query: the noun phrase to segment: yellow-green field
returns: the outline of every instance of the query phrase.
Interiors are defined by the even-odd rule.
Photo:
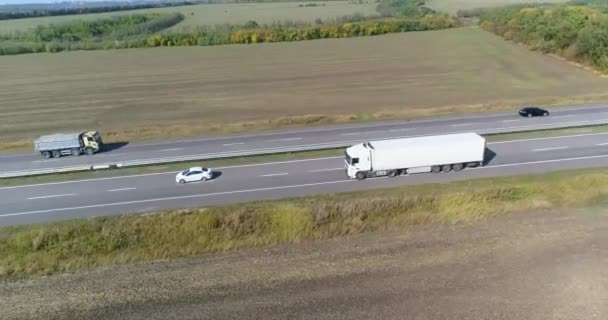
[[[31,28],[43,24],[47,24],[78,19],[92,20],[112,16],[154,12],[167,13],[180,12],[185,15],[184,21],[173,27],[174,29],[204,25],[212,25],[228,23],[233,24],[241,24],[253,19],[260,24],[282,21],[304,21],[311,22],[318,18],[323,19],[331,19],[341,16],[359,13],[365,15],[375,14],[376,3],[370,0],[366,0],[363,4],[354,4],[347,1],[305,2],[261,3],[227,4],[208,4],[189,6],[135,10],[94,14],[73,15],[0,21],[0,33]],[[315,3],[319,6],[305,7],[299,6]]]
[[[452,14],[456,14],[459,10],[481,8],[496,7],[515,4],[538,3],[540,2],[545,3],[561,3],[569,1],[567,0],[544,0],[540,1],[532,0],[427,0],[427,5],[436,10]]]
[[[198,135],[214,132],[230,132],[342,121],[416,117],[471,112],[494,111],[493,107],[527,102],[538,103],[571,100],[580,95],[607,95],[608,80],[557,59],[527,50],[474,27],[440,31],[403,33],[384,36],[268,44],[207,47],[162,48],[6,56],[0,57],[0,140],[5,143],[18,142],[31,147],[31,139],[37,135],[58,131],[91,128],[100,130],[109,138],[129,141]]]

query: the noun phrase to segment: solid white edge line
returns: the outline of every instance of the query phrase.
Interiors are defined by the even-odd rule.
[[[230,191],[205,194],[191,195],[171,197],[129,201],[112,203],[73,207],[50,209],[25,212],[4,214],[1,214],[0,217],[5,217],[44,213],[62,211],[76,210],[114,206],[162,201],[207,197],[219,195],[235,194],[262,191],[264,191],[303,187],[350,182],[356,182],[357,180],[347,179],[349,180],[343,180],[314,183],[263,188]],[[595,159],[598,158],[608,158],[608,155],[597,155],[599,156],[578,157],[558,159],[526,162],[498,165],[484,167],[472,168],[467,170],[480,170],[515,166],[569,161]]]
[[[60,194],[58,195],[41,196],[26,198],[29,200],[41,199],[54,198],[68,196],[72,196],[75,194]]]
[[[231,143],[223,144],[223,146],[227,146],[242,145],[246,143],[241,142],[239,143]]]
[[[293,134],[302,133],[312,133],[338,130],[363,129],[367,128],[417,124],[438,123],[452,121],[463,121],[477,119],[484,119],[502,117],[508,116],[514,114],[509,112],[502,112],[493,114],[481,114],[457,117],[451,116],[427,119],[420,119],[409,122],[406,120],[396,121],[393,123],[375,123],[364,125],[355,125],[351,126],[345,125],[341,127],[288,131],[290,132],[273,132],[245,135],[240,135],[229,137],[215,137],[194,139],[174,140],[176,141],[137,144],[140,146],[153,146],[171,143],[183,143],[224,140],[250,138],[278,135],[289,133]],[[603,112],[607,105],[597,104],[592,106],[587,105],[570,107],[560,107],[551,113],[555,114],[570,112],[600,109],[598,111]]]
[[[75,207],[59,208],[17,213],[3,214],[0,217],[5,217],[43,213],[62,211],[78,210],[111,206],[115,206],[132,204],[154,202],[183,199],[207,197],[221,195],[245,193],[251,192],[264,191],[292,188],[313,186],[331,184],[350,182],[353,182],[357,180],[341,180],[337,181],[334,181],[315,183],[295,185],[261,188],[242,190],[230,191],[213,193],[182,196],[151,199],[129,201],[112,203],[93,205]]]
[[[169,172],[165,172],[134,175],[118,176],[102,178],[77,180],[46,183],[4,187],[0,187],[0,190],[4,190],[22,188],[42,186],[55,185],[84,182],[97,181],[101,181],[117,179],[122,179],[169,174],[173,174],[177,171],[173,171]],[[608,135],[608,132],[602,132],[600,133],[578,134],[579,135],[560,136],[536,138],[504,141],[492,142],[488,142],[487,145],[502,144],[509,143],[555,139],[564,139],[577,137],[601,135]],[[282,162],[274,162],[235,166],[219,167],[216,169],[226,169],[246,167],[269,165],[288,163],[307,161],[312,161],[321,160],[342,158],[342,156],[338,156],[334,157],[331,157],[308,159],[284,161]],[[470,131],[462,131],[466,133]],[[410,137],[416,137],[415,135]],[[397,139],[396,137],[391,139]]]

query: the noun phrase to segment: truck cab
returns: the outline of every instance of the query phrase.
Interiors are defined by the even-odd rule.
[[[103,143],[101,137],[101,136],[98,131],[87,131],[82,133],[81,137],[83,145],[83,149],[88,152],[88,150],[93,150],[91,151],[98,152],[101,148]]]
[[[363,144],[356,144],[346,149],[345,154],[345,161],[346,169],[348,177],[353,178],[351,179],[358,178],[358,174],[363,175],[367,172],[372,170],[370,150]]]

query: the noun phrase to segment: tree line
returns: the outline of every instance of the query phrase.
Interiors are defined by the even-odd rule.
[[[480,26],[485,30],[496,34],[510,40],[525,44],[534,50],[538,50],[547,53],[557,53],[569,59],[587,62],[604,72],[608,72],[608,15],[604,9],[593,7],[577,5],[564,5],[566,6],[542,7],[510,8],[495,9],[483,11],[480,15]]]
[[[417,18],[436,13],[435,11],[427,7],[426,6],[426,0],[381,0],[377,6],[376,11],[380,14],[385,17],[408,17]]]
[[[90,6],[74,8],[43,9],[21,10],[0,11],[0,20],[6,20],[30,18],[53,16],[75,15],[122,11],[145,9],[169,7],[173,7],[194,5],[201,2],[199,1],[181,1],[177,2],[163,2],[149,3],[121,4],[97,6]]]
[[[157,34],[146,38],[146,46],[152,47],[167,46],[187,46],[198,45],[202,46],[232,44],[248,44],[268,42],[285,42],[334,38],[343,38],[378,35],[390,33],[433,30],[451,28],[458,25],[458,21],[447,15],[428,15],[421,18],[386,18],[382,19],[319,25],[310,25],[295,27],[288,27],[278,24],[254,28],[244,28],[236,26],[208,29],[202,28],[196,31],[188,33],[181,32],[175,33]]]
[[[182,21],[184,17],[181,13],[165,14],[153,13],[147,14],[124,15],[91,21],[77,20],[58,24],[42,25],[27,31],[16,31],[9,34],[0,35],[0,55],[10,55],[28,53],[131,48],[185,46],[203,46],[233,44],[248,44],[266,42],[277,42],[369,36],[400,32],[435,30],[459,26],[459,21],[446,14],[429,14],[417,17],[365,17],[360,15],[346,16],[322,21],[318,19],[314,22],[286,22],[261,25],[254,21],[238,25],[227,24],[212,26],[203,26],[172,31],[167,29]]]

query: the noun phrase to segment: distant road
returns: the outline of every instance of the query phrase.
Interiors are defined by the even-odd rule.
[[[391,178],[379,178],[360,181],[347,179],[344,170],[344,161],[342,157],[334,157],[234,166],[216,169],[222,173],[217,179],[208,182],[179,185],[175,183],[175,172],[134,175],[12,187],[0,187],[0,225],[18,224],[150,210],[243,202],[264,199],[271,199],[327,193],[455,180],[549,171],[558,169],[608,166],[608,132],[489,143],[490,156],[485,167],[444,174],[421,174]]]
[[[550,124],[579,125],[591,120],[608,120],[608,105],[594,105],[555,109],[548,118],[523,118],[517,115],[517,110],[508,113],[442,118],[414,121],[396,121],[327,126],[304,129],[285,130],[245,135],[238,135],[138,144],[128,144],[123,147],[91,156],[68,156],[57,159],[46,159],[33,152],[26,154],[8,154],[0,155],[0,172],[55,168],[87,164],[97,164],[111,161],[116,162],[215,153],[258,150],[281,147],[314,145],[316,144],[392,138],[460,132],[479,132],[494,128],[508,128],[516,131],[540,129]]]

